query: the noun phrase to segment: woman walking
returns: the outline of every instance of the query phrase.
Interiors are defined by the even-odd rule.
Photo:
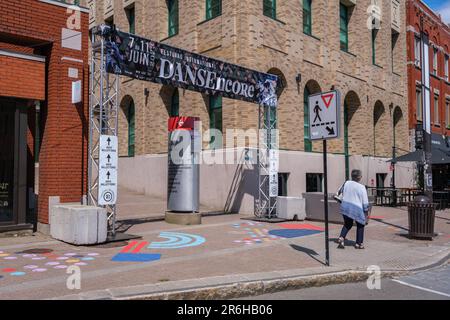
[[[356,222],[357,228],[357,234],[355,248],[358,249],[364,249],[364,228],[367,222],[368,217],[369,205],[367,192],[365,186],[361,184],[362,174],[360,170],[353,170],[351,175],[352,177],[352,181],[346,181],[337,194],[342,194],[341,210],[344,220],[344,224],[338,242],[338,248],[345,249],[345,240],[348,233],[353,226],[354,222]]]

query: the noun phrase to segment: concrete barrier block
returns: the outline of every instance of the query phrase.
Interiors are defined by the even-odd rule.
[[[294,220],[295,217],[298,220],[306,220],[306,208],[305,199],[297,197],[277,197],[277,217],[280,218],[290,220]]]
[[[106,209],[92,206],[87,206],[71,204],[58,204],[53,206],[50,212],[50,233],[53,238],[59,240],[72,244],[79,245],[86,245],[104,243],[107,237],[107,214]]]

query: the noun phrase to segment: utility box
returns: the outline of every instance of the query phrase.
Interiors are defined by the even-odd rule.
[[[291,220],[306,220],[306,203],[305,199],[297,197],[277,197],[277,217],[282,219]]]
[[[76,245],[87,245],[100,244],[106,242],[107,236],[107,214],[106,209],[93,206],[88,206],[77,204],[54,204],[50,210],[50,233],[53,238],[64,242]]]

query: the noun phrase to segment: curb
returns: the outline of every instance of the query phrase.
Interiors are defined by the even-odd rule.
[[[144,295],[133,296],[116,299],[120,300],[219,300],[232,299],[255,296],[283,291],[325,286],[356,282],[361,282],[367,280],[370,275],[367,271],[346,271],[336,273],[308,276],[296,277],[280,279],[244,282],[234,284],[194,289]],[[404,274],[408,272],[400,272],[383,272],[381,277],[392,277]]]
[[[307,274],[299,275],[307,270],[301,269],[275,272],[205,278],[192,280],[185,280],[129,287],[115,288],[93,291],[72,295],[54,298],[50,300],[222,300],[249,297],[289,290],[293,290],[366,281],[373,273],[362,268],[345,270],[334,268],[336,270],[326,273]],[[392,278],[435,268],[446,263],[450,258],[450,253],[447,253],[437,261],[422,267],[404,270],[381,270],[381,278]]]

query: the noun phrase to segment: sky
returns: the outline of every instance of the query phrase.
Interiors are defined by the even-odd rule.
[[[424,2],[436,12],[441,14],[443,21],[447,23],[448,25],[450,22],[450,0],[423,0]]]

